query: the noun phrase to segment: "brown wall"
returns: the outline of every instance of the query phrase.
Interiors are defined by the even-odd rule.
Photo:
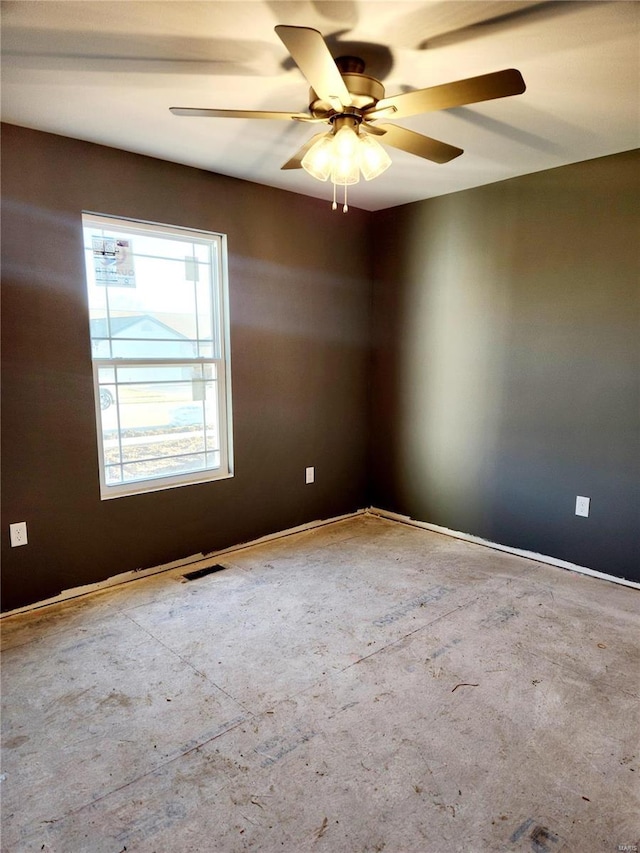
[[[308,521],[354,510],[370,503],[427,521],[628,578],[640,579],[640,457],[638,193],[639,156],[634,152],[578,164],[374,214],[351,210],[348,219],[334,214],[321,202],[121,151],[10,126],[3,126],[2,307],[3,611],[123,572],[217,549]],[[229,238],[233,400],[236,476],[230,480],[100,502],[93,397],[80,216],[82,209],[227,233]],[[27,520],[29,545],[8,548],[8,523]],[[590,519],[573,515],[576,494],[592,497]],[[306,465],[316,465],[317,483],[304,486]]]
[[[535,174],[382,212],[374,219],[374,349],[372,431],[373,503],[419,519],[626,578],[640,580],[640,416],[639,198],[640,158],[636,151]],[[576,494],[592,498],[589,519],[574,516]]]
[[[298,524],[355,510],[367,504],[367,410],[370,283],[366,238],[370,215],[352,209],[347,220],[331,212],[327,203],[84,142],[4,125],[2,148],[2,307],[3,431],[2,610],[10,609],[132,569],[150,567],[200,552],[208,552]],[[80,213],[84,210],[214,231],[228,234],[235,461],[234,479],[100,502],[90,351]],[[8,524],[17,521],[28,521],[28,546],[8,547]],[[316,484],[304,485],[304,467],[316,466]]]

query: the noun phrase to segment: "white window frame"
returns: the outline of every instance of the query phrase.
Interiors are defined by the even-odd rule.
[[[233,450],[228,273],[227,238],[225,234],[83,211],[82,218],[84,248],[84,227],[95,226],[122,230],[134,237],[136,233],[190,240],[201,238],[216,245],[215,261],[212,265],[212,298],[213,328],[217,329],[220,350],[219,357],[167,358],[107,358],[94,356],[92,339],[92,360],[99,463],[100,496],[103,500],[163,490],[188,485],[226,479],[233,477]],[[118,368],[160,366],[165,365],[188,366],[212,364],[216,366],[220,463],[219,467],[112,484],[106,483],[99,376],[100,368]]]

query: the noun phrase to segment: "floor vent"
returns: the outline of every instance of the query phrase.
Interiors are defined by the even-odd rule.
[[[214,565],[208,567],[192,571],[184,574],[183,576],[185,580],[190,581],[198,579],[210,574],[221,571],[228,567],[221,565]]]

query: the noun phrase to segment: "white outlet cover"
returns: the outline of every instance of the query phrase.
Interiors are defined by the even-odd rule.
[[[314,467],[307,467],[305,470],[305,483],[308,484],[314,483],[315,477],[315,471]]]
[[[590,497],[578,496],[576,498],[576,502],[575,515],[583,517],[588,517],[590,508]]]
[[[16,547],[28,544],[27,543],[27,526],[26,522],[16,523],[10,524],[10,537],[11,547]]]

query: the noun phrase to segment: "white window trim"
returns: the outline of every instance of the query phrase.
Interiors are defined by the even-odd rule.
[[[165,234],[172,237],[182,235],[187,238],[199,235],[209,240],[215,239],[219,248],[216,254],[216,285],[214,297],[218,303],[220,316],[217,325],[221,350],[219,358],[197,357],[192,359],[170,358],[137,359],[131,358],[92,358],[95,413],[96,418],[100,489],[101,500],[106,500],[233,478],[234,474],[232,398],[231,387],[230,332],[227,239],[225,234],[178,226],[173,226],[86,211],[82,212],[83,236],[85,225],[95,225],[109,228],[121,223],[133,234],[137,231],[147,234]],[[107,484],[105,476],[106,470],[102,437],[102,415],[98,374],[100,367],[176,364],[217,364],[219,429],[224,438],[220,443],[220,469],[208,469],[117,484]]]

